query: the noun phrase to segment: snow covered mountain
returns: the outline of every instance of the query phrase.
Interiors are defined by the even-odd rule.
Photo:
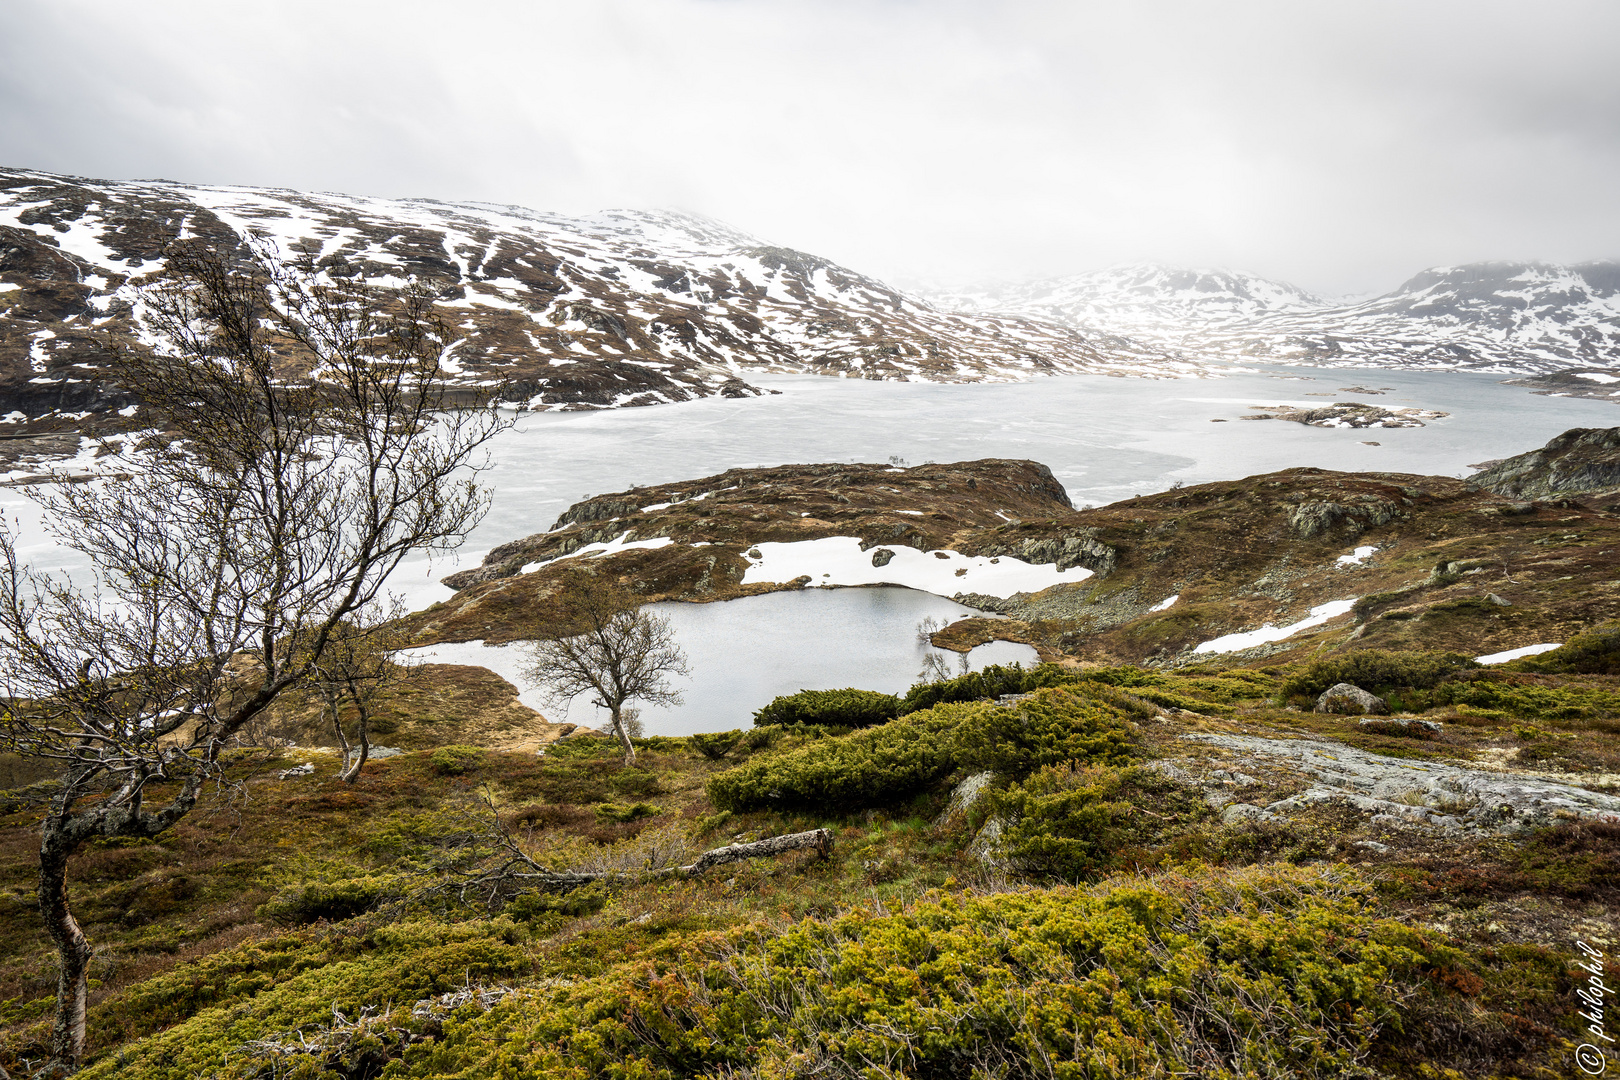
[[[1135,265],[1001,289],[936,296],[941,307],[981,314],[1027,315],[1156,344],[1195,360],[1257,360],[1351,366],[1461,368],[1516,374],[1544,373],[1576,366],[1620,365],[1620,263],[1609,261],[1560,266],[1536,263],[1483,263],[1426,270],[1386,295],[1355,303],[1324,300],[1289,285],[1245,274]]]
[[[1015,313],[951,313],[810,254],[771,245],[714,221],[675,213],[618,211],[575,219],[508,206],[371,198],[265,189],[203,187],[156,181],[108,182],[16,169],[0,169],[0,415],[27,416],[103,413],[125,403],[108,389],[104,364],[107,342],[141,340],[141,286],[162,270],[164,245],[179,237],[202,237],[233,251],[255,230],[274,239],[284,254],[341,259],[378,283],[420,277],[437,287],[445,320],[460,333],[445,365],[453,383],[527,409],[598,408],[759,393],[745,381],[750,371],[807,372],[877,379],[967,381],[1019,379],[1033,374],[1084,371],[1156,376],[1196,373],[1200,367],[1157,348]]]

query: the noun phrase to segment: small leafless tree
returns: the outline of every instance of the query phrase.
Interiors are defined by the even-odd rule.
[[[600,574],[581,568],[570,574],[563,583],[564,615],[560,623],[543,629],[554,637],[531,642],[525,678],[556,704],[587,694],[594,705],[609,710],[613,732],[622,744],[626,765],[635,762],[631,725],[635,712],[624,707],[632,699],[654,704],[679,704],[682,696],[668,685],[669,676],[690,674],[668,618],[641,609],[639,598]]]
[[[363,623],[346,623],[332,635],[322,656],[315,663],[309,679],[320,699],[342,755],[339,778],[346,783],[356,783],[371,751],[371,720],[378,699],[408,673],[408,667],[392,659],[393,654],[410,643],[394,619],[401,613],[395,605],[382,616],[369,618]]]
[[[486,442],[504,426],[490,410],[445,411],[439,360],[448,338],[433,316],[432,293],[415,286],[384,294],[369,290],[355,274],[287,271],[262,245],[241,259],[191,243],[170,250],[166,282],[142,297],[147,320],[160,346],[118,358],[120,380],[159,415],[165,432],[132,451],[131,479],[34,490],[57,537],[90,558],[96,580],[78,583],[22,566],[13,533],[0,527],[0,750],[55,764],[61,776],[41,822],[38,904],[61,961],[50,1068],[72,1073],[83,1059],[88,965],[94,951],[70,910],[68,861],[92,837],[158,837],[193,810],[208,783],[222,777],[221,750],[289,688],[309,684],[346,624],[364,623],[383,597],[384,581],[408,553],[454,548],[480,519],[488,502],[476,482]]]

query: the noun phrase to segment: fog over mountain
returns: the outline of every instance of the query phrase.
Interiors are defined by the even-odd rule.
[[[1421,267],[1501,259],[1567,264],[1620,256],[1620,204],[1611,197],[1620,161],[1620,7],[1595,0],[1557,0],[1528,8],[1501,0],[1305,4],[1257,0],[1232,5],[872,0],[607,0],[588,4],[494,1],[451,10],[418,2],[271,0],[250,6],[162,0],[137,5],[11,0],[0,39],[0,163],[68,174],[514,204],[581,218],[610,207],[675,208],[715,218],[895,284],[1039,279],[1132,261],[1239,268],[1326,295],[1385,293]]]

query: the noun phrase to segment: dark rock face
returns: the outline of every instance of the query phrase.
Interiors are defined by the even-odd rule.
[[[1390,708],[1383,699],[1349,683],[1338,683],[1331,687],[1320,696],[1315,707],[1315,712],[1345,715],[1387,714]]]
[[[894,558],[894,552],[887,548],[878,548],[873,552],[871,562],[874,567],[882,567],[887,565]]]
[[[1471,482],[1509,498],[1542,499],[1565,495],[1606,493],[1620,489],[1620,428],[1594,429],[1577,428],[1565,432],[1550,440],[1543,448],[1500,461],[1470,478]]]

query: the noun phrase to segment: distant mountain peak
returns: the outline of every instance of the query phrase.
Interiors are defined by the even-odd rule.
[[[1620,364],[1620,262],[1601,260],[1567,266],[1537,262],[1484,262],[1425,269],[1389,293],[1363,300],[1331,301],[1282,282],[1230,270],[1182,268],[1141,262],[1016,286],[961,291],[936,297],[942,306],[978,312],[1020,314],[1059,321],[1088,332],[1126,335],[1201,360],[1297,362],[1351,366],[1400,366],[1477,369],[1526,375],[1576,366]]]

